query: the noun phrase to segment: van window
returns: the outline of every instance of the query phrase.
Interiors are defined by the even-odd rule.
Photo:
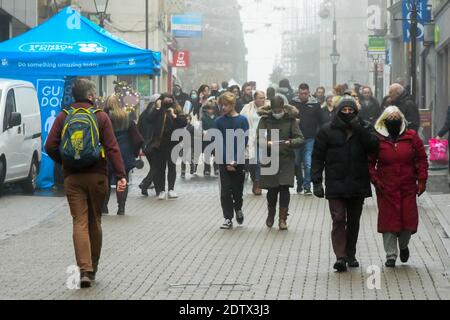
[[[16,111],[22,114],[22,116],[33,115],[39,114],[39,107],[37,98],[35,90],[33,88],[25,87],[19,87],[15,89]]]
[[[5,112],[3,124],[3,132],[7,130],[10,119],[13,112],[16,112],[16,107],[14,90],[10,89],[7,94],[5,108]]]

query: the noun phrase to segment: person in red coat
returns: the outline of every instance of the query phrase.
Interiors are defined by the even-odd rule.
[[[387,258],[386,267],[394,268],[398,255],[398,246],[400,249],[400,259],[404,264],[408,261],[410,253],[408,247],[412,235],[417,232],[419,219],[418,215],[417,196],[421,196],[426,190],[426,185],[428,177],[428,161],[423,142],[415,131],[407,129],[408,124],[405,117],[397,107],[392,106],[387,108],[378,120],[375,126],[377,136],[380,142],[379,153],[370,157],[369,168],[372,182],[376,188],[379,213],[378,220],[378,232],[383,234],[383,240]]]

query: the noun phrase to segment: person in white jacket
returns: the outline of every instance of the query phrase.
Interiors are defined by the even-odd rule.
[[[249,141],[248,146],[246,152],[246,163],[247,161],[246,169],[250,174],[253,184],[252,190],[254,195],[260,196],[262,194],[262,190],[260,187],[260,169],[259,158],[257,152],[257,129],[260,119],[260,117],[257,112],[259,108],[261,108],[270,104],[266,99],[265,93],[262,91],[256,91],[254,95],[254,99],[255,100],[244,106],[243,110],[241,111],[241,115],[245,116],[248,120],[249,124]]]

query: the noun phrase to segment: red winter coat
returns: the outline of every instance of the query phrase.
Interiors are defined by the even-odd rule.
[[[380,141],[380,150],[378,154],[370,158],[369,167],[372,182],[377,190],[377,199],[379,211],[378,224],[378,232],[383,233],[397,233],[401,231],[410,231],[416,234],[418,227],[418,212],[417,201],[418,181],[426,181],[428,177],[428,161],[423,142],[414,130],[408,130],[400,136],[397,142],[392,141],[378,133],[377,135]]]

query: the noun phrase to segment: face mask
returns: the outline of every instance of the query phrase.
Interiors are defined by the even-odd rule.
[[[274,113],[272,114],[275,119],[280,120],[283,118],[284,114],[284,112],[280,113]]]
[[[197,95],[193,95],[192,94],[191,99],[195,100],[199,97]]]
[[[396,139],[399,137],[401,130],[402,126],[402,122],[403,123],[401,119],[396,119],[394,120],[387,120],[385,121],[385,125],[389,133],[392,138]]]
[[[340,117],[344,123],[349,124],[352,120],[356,118],[356,114],[352,113],[344,114],[345,113],[340,113]]]

